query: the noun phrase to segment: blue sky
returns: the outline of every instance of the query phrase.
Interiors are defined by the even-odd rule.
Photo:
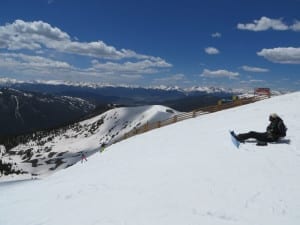
[[[13,78],[23,80],[61,80],[103,82],[113,84],[128,84],[146,86],[164,85],[185,87],[196,86],[213,86],[239,88],[250,87],[268,87],[275,89],[300,90],[300,0],[257,1],[253,0],[205,0],[201,1],[191,0],[180,1],[136,0],[123,1],[119,0],[96,1],[88,0],[83,1],[67,0],[2,0],[0,6],[0,78]]]

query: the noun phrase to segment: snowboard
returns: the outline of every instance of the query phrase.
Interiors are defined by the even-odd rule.
[[[236,148],[239,148],[240,144],[240,143],[236,138],[234,132],[235,131],[229,131],[231,138],[232,143],[233,143]]]

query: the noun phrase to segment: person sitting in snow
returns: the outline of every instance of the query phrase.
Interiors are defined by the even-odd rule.
[[[285,137],[287,128],[285,126],[283,121],[276,113],[272,113],[269,117],[270,124],[268,126],[266,130],[266,132],[259,132],[251,131],[247,133],[241,133],[237,135],[232,131],[231,133],[239,142],[244,143],[246,139],[252,138],[256,139],[259,146],[260,145],[266,145],[268,141],[269,142],[277,142],[281,137]]]

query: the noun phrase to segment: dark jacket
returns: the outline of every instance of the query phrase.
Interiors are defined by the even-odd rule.
[[[279,129],[279,123],[283,123],[282,119],[278,117],[277,118],[273,118],[267,128],[267,132],[268,136],[276,141],[282,136]]]

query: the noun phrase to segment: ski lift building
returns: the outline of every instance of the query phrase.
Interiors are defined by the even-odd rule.
[[[268,96],[270,99],[271,93],[270,88],[255,88],[254,91],[254,95],[257,96]]]

